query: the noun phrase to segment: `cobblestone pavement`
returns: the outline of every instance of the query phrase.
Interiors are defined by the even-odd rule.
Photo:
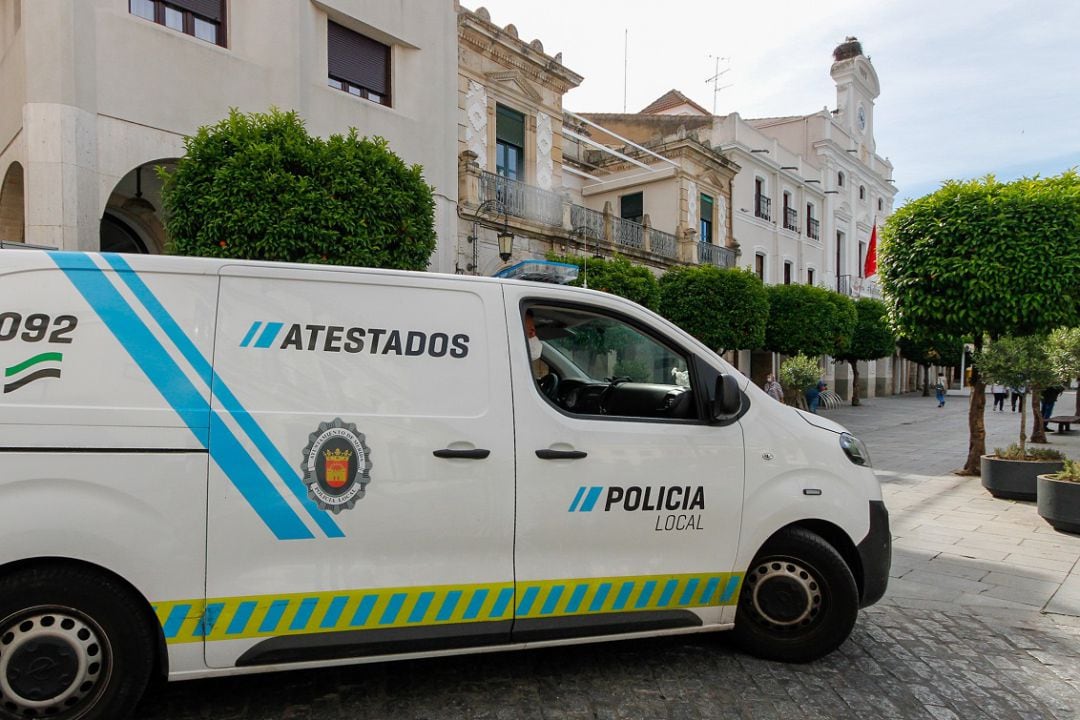
[[[1080,538],[1055,533],[1034,514],[1033,504],[991,500],[975,479],[946,474],[963,463],[967,445],[965,399],[954,398],[939,412],[934,403],[912,395],[871,400],[862,408],[844,408],[827,413],[866,439],[880,474],[897,541],[894,576],[883,603],[863,611],[851,639],[828,658],[806,665],[786,665],[751,659],[729,647],[722,633],[339,668],[176,683],[152,690],[136,715],[142,720],[306,720],[490,718],[504,719],[771,718],[880,718],[991,719],[1080,718],[1080,585],[1076,585]],[[1007,444],[1017,432],[1018,417],[987,412],[988,447]],[[1073,457],[1080,457],[1080,434],[1050,439]],[[1072,395],[1061,398],[1062,407],[1071,407]]]

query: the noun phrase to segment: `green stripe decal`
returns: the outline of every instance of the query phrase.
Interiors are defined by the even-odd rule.
[[[608,613],[710,607],[736,604],[743,577],[741,573],[697,573],[642,576],[569,579],[499,583],[346,590],[162,602],[153,605],[159,621],[166,629],[166,641],[171,644],[255,638],[392,627],[419,627],[510,619],[579,616]]]
[[[10,377],[21,372],[26,369],[40,363],[52,361],[61,362],[63,357],[62,353],[56,352],[46,352],[35,356],[15,365],[5,369],[5,377]]]

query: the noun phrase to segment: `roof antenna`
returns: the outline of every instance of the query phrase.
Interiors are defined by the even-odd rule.
[[[628,81],[628,29],[624,29],[624,93],[623,114],[627,113]]]
[[[715,66],[714,75],[706,80],[706,84],[713,83],[713,102],[712,113],[715,117],[717,110],[717,97],[720,91],[732,86],[732,83],[720,86],[720,77],[730,71],[730,66],[721,71],[719,67],[721,61],[730,62],[730,57],[725,57],[715,56],[711,55],[707,56],[715,59]]]

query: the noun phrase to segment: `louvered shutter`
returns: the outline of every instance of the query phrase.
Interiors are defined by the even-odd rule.
[[[197,15],[216,22],[221,22],[224,16],[224,0],[167,0],[167,3],[184,10],[187,10]]]
[[[328,71],[331,76],[346,81],[380,95],[389,96],[389,47],[332,22],[328,22]]]

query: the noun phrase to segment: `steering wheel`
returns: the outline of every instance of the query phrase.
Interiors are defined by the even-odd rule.
[[[553,373],[549,373],[537,381],[538,386],[541,393],[552,400],[556,400],[556,392],[559,382],[558,376]]]

